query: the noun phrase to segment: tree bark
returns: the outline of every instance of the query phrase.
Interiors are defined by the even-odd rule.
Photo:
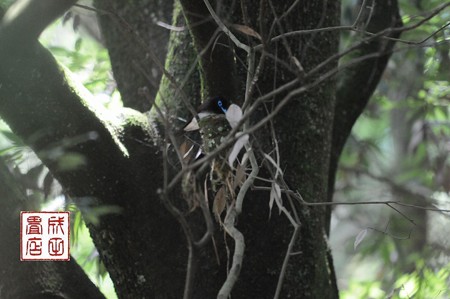
[[[294,98],[274,119],[274,125],[280,147],[281,167],[285,172],[285,177],[294,188],[299,190],[305,199],[317,202],[326,201],[327,195],[328,160],[330,148],[334,101],[334,84],[331,80],[301,97]],[[238,227],[245,236],[245,256],[239,279],[232,295],[238,298],[273,298],[284,257],[294,229],[284,216],[272,215],[269,221],[268,193],[253,192],[245,199],[243,213],[240,217]],[[292,258],[287,268],[285,280],[282,287],[281,298],[338,298],[336,285],[331,276],[333,265],[328,263],[327,256],[328,251],[324,234],[325,216],[322,209],[311,209],[304,207],[298,207],[302,225],[294,250],[302,253]],[[196,24],[189,27],[198,52],[210,53],[201,57],[202,81],[207,95],[216,95],[223,89],[227,89],[227,94],[236,95],[232,100],[238,103],[244,100],[243,84],[246,80],[247,70],[240,65],[246,58],[244,51],[234,47],[232,41],[222,40],[213,48],[206,49],[217,28],[202,0],[190,1],[181,1],[189,24]],[[305,70],[309,70],[337,51],[338,41],[338,33],[321,33],[316,36],[289,39],[288,46],[292,52],[285,51],[281,42],[269,44],[265,50],[276,55],[280,61],[289,61],[292,55],[299,59]],[[290,7],[283,3],[273,3],[274,13],[267,3],[260,7],[260,1],[245,1],[246,11],[253,12],[247,21],[243,20],[241,6],[221,3],[218,15],[225,24],[244,24],[257,29],[261,36],[267,35],[276,16],[280,16]],[[302,0],[282,22],[284,30],[316,28],[322,26],[336,26],[339,21],[339,2],[320,4]],[[268,63],[262,72],[262,77],[258,83],[258,89],[263,95],[295,78],[292,69],[287,70],[280,65]],[[270,130],[265,126],[265,130],[255,133],[255,138],[267,151],[272,149]],[[208,268],[199,275],[203,281],[201,289],[216,283],[213,279],[204,279],[212,269]],[[252,119],[255,123],[265,115],[262,108]],[[270,103],[273,107],[283,98],[282,94]],[[328,70],[337,65],[329,64]],[[218,75],[217,70],[225,70]],[[298,271],[306,274],[298,276]]]
[[[186,240],[176,220],[164,207],[157,191],[163,186],[163,161],[161,153],[169,147],[154,142],[156,134],[145,116],[134,110],[125,109],[118,115],[108,115],[69,85],[51,55],[38,44],[33,33],[27,41],[28,47],[22,48],[13,37],[23,32],[22,24],[30,22],[27,9],[10,25],[0,27],[0,115],[25,142],[29,144],[77,203],[89,202],[93,207],[107,205],[119,207],[121,212],[102,216],[98,225],[88,224],[93,240],[115,284],[119,298],[180,298],[185,285],[187,255]],[[254,98],[268,93],[292,80],[298,80],[293,88],[270,99],[251,116],[252,124],[257,122],[287,97],[293,97],[273,120],[276,141],[272,139],[269,124],[252,136],[255,151],[273,151],[274,141],[278,143],[284,177],[292,188],[299,191],[306,201],[320,203],[330,199],[338,157],[353,124],[378,81],[387,56],[372,60],[363,68],[351,68],[344,84],[354,84],[355,75],[372,79],[362,98],[349,89],[336,91],[335,80],[328,80],[299,95],[296,90],[320,78],[320,73],[303,80],[301,72],[308,72],[338,51],[339,32],[331,31],[297,36],[271,41],[272,36],[294,30],[338,26],[340,10],[339,1],[324,1],[301,0],[292,8],[285,2],[243,1],[241,6],[234,3],[212,3],[224,24],[244,24],[258,31],[263,39],[263,48],[255,57],[269,60],[263,65]],[[243,103],[247,75],[245,50],[237,49],[224,33],[220,33],[203,0],[180,0],[191,36],[181,33],[178,40],[172,33],[166,65],[172,67],[171,74],[178,78],[188,71],[197,58],[191,45],[186,53],[182,41],[192,41],[200,60],[198,68],[184,90],[192,104],[200,95],[223,95],[238,103]],[[288,247],[294,228],[284,215],[269,214],[269,192],[255,191],[248,194],[237,227],[245,237],[245,254],[239,279],[232,293],[234,298],[273,298]],[[296,204],[290,207],[290,213],[298,213],[301,226],[290,261],[285,269],[280,298],[338,298],[338,292],[326,237],[330,214],[323,209]],[[149,15],[144,10],[160,2],[143,0],[127,3],[96,0],[97,7],[107,11],[117,9],[118,15],[101,15],[101,22],[118,84],[126,105],[143,111],[149,107],[136,92],[139,87],[148,86],[151,98],[157,89],[152,89],[148,74],[144,61],[145,49],[136,49],[125,45],[129,39],[122,39],[125,31],[130,35],[142,33],[136,40],[147,42],[149,36],[158,36],[155,26],[136,25]],[[214,298],[227,275],[227,252],[233,242],[216,224],[214,239],[220,265],[211,242],[193,253],[196,264],[191,293],[193,298]],[[161,92],[164,96],[159,103],[174,107],[177,115],[189,115],[178,97],[168,97],[174,82],[163,81]],[[60,168],[60,162],[66,154],[76,155],[82,163],[69,171]],[[195,235],[203,231],[205,226],[197,212],[190,214],[186,213]],[[179,187],[170,196],[170,200],[178,205],[184,205]],[[364,51],[380,51],[380,44],[375,42],[362,47]],[[392,0],[385,6],[397,18],[396,2]],[[111,18],[121,23],[121,29],[111,30]],[[338,66],[335,60],[321,71],[326,72]],[[238,36],[249,43],[258,43],[247,36]],[[187,53],[188,59],[177,60],[176,56]],[[367,74],[365,67],[374,67],[374,73]],[[177,14],[173,20],[177,26],[180,20]],[[176,164],[170,171],[180,171]],[[6,34],[11,30],[17,34]],[[177,64],[169,64],[175,59]]]
[[[94,4],[99,11],[98,15],[103,37],[110,56],[113,71],[124,105],[142,112],[148,111],[151,107],[151,102],[139,94],[139,89],[146,86],[152,98],[154,98],[159,88],[160,80],[163,74],[162,69],[166,55],[169,36],[170,31],[161,24],[171,24],[173,5],[173,0],[143,0],[123,1],[95,0]]]
[[[182,235],[173,219],[160,203],[155,187],[161,185],[159,148],[146,143],[153,138],[148,132],[147,118],[126,108],[120,115],[112,115],[95,106],[87,94],[69,85],[53,57],[34,40],[27,41],[28,47],[14,43],[14,35],[4,34],[0,27],[0,83],[0,115],[17,135],[21,137],[38,155],[76,203],[93,207],[107,205],[121,208],[122,213],[103,216],[98,225],[88,224],[94,242],[114,282],[118,295],[123,298],[155,297],[157,293],[164,298],[177,298],[183,287],[185,254]],[[76,168],[68,170],[59,167],[67,156],[77,156],[81,162]],[[166,282],[173,279],[172,288],[167,288]],[[10,27],[17,29],[16,33],[20,36],[20,27]],[[172,267],[166,267],[172,263],[179,263]],[[84,209],[87,214],[90,209]]]

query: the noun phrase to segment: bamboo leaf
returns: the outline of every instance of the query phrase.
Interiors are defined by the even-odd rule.
[[[249,140],[249,136],[248,134],[244,134],[240,136],[235,143],[232,150],[229,155],[228,160],[229,165],[233,168],[233,164],[242,148],[243,148],[248,141]],[[239,133],[237,134],[241,134],[243,133]]]
[[[231,27],[240,32],[246,35],[254,37],[260,40],[262,40],[260,34],[250,27],[245,25],[237,24],[232,24]]]
[[[356,250],[356,248],[363,240],[366,237],[367,233],[367,228],[359,232],[355,239],[354,246],[354,250]]]
[[[220,216],[224,210],[226,206],[226,199],[225,188],[222,186],[218,191],[214,199],[213,206],[213,212],[218,222],[221,222]]]
[[[281,210],[283,206],[282,202],[281,193],[281,189],[278,183],[274,182],[273,181],[270,195],[269,207],[271,212],[273,205],[274,201],[277,205],[279,209],[279,213],[281,214]]]
[[[279,166],[271,156],[267,154],[264,154],[264,157],[276,168],[277,174],[278,176],[278,172],[281,176],[283,176],[283,172]]]
[[[48,171],[44,179],[43,184],[44,198],[47,199],[51,191],[51,187],[54,180],[54,179],[51,173],[49,172]]]

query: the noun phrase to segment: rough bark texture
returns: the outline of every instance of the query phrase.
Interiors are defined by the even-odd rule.
[[[189,1],[183,0],[181,2],[183,9],[197,52],[201,57],[199,65],[199,69],[201,73],[202,85],[202,95],[204,99],[213,96],[221,96],[235,100],[237,95],[236,90],[236,84],[239,79],[235,77],[235,66],[233,52],[229,49],[233,45],[223,33],[219,33],[218,28],[208,11],[206,5],[200,0]]]
[[[305,199],[318,202],[326,200],[328,168],[334,101],[334,82],[328,82],[304,96],[296,98],[275,118],[274,125],[280,143],[281,165],[290,184],[301,192]],[[245,199],[243,214],[239,218],[238,227],[244,233],[246,246],[245,256],[240,278],[232,295],[238,298],[271,298],[275,292],[277,281],[293,228],[283,216],[273,215],[269,221],[268,193],[254,192]],[[333,298],[338,296],[336,286],[331,275],[333,265],[328,264],[327,255],[328,251],[324,233],[325,217],[322,209],[309,209],[300,207],[302,225],[300,237],[294,250],[302,253],[292,258],[288,267],[281,298]],[[241,64],[246,58],[242,50],[223,45],[232,45],[231,41],[223,41],[201,59],[203,86],[208,94],[218,94],[224,88],[230,89],[234,88],[236,96],[233,100],[238,102],[243,99],[242,87],[246,79],[246,71]],[[339,2],[317,3],[310,1],[300,1],[296,8],[284,19],[281,25],[285,32],[294,29],[307,29],[337,25],[339,20]],[[289,39],[289,47],[293,55],[299,59],[307,71],[337,51],[338,41],[338,33],[322,33],[317,35]],[[217,28],[202,0],[190,1],[181,1],[188,21],[195,24],[191,30],[197,50],[204,50]],[[267,3],[260,7],[260,1],[245,1],[246,11],[251,12],[247,25],[258,30],[261,35],[267,34],[275,17]],[[294,78],[293,73],[271,62],[264,70],[257,89],[263,94],[270,91]],[[221,3],[218,14],[226,24],[243,24],[241,6]],[[267,51],[277,55],[280,60],[289,61],[289,53],[283,49],[281,43],[269,44]],[[270,150],[271,138],[268,129],[255,135],[258,141]],[[273,3],[276,15],[281,16],[290,5],[282,3]],[[200,285],[206,288],[217,282],[204,277],[209,270],[198,274],[204,282]],[[229,79],[235,75],[234,82],[241,82],[240,88]],[[274,99],[272,105],[276,106],[281,97]],[[234,51],[237,51],[237,59],[233,59]],[[329,69],[336,65],[330,64]]]
[[[180,117],[186,120],[190,120],[193,116],[186,105],[185,100],[193,107],[198,107],[201,102],[200,85],[201,85],[198,67],[198,56],[193,44],[180,3],[175,1],[172,25],[180,30],[173,30],[170,35],[169,47],[165,63],[165,67],[167,74],[162,77],[156,101],[157,106],[159,107],[169,115],[178,127],[184,127],[187,122],[181,122],[175,117]],[[158,116],[154,108],[151,114]]]
[[[88,198],[95,205],[113,205],[121,207],[121,213],[103,216],[97,226],[89,225],[90,231],[101,257],[110,274],[120,298],[180,298],[184,287],[187,253],[185,239],[178,223],[161,204],[157,191],[163,185],[160,147],[151,142],[153,137],[146,119],[137,111],[125,110],[120,114],[110,117],[93,107],[88,98],[69,86],[50,54],[33,39],[27,40],[27,47],[17,43],[12,34],[3,34],[5,28],[14,30],[18,37],[21,33],[20,26],[5,27],[0,28],[0,116],[31,146],[76,202]],[[330,80],[293,99],[273,121],[280,148],[281,166],[290,185],[299,191],[306,201],[323,202],[329,198],[339,152],[354,122],[364,105],[352,111],[350,121],[346,117],[356,101],[366,102],[378,80],[380,70],[366,70],[388,60],[384,55],[384,60],[352,70],[345,77],[350,87],[368,82],[355,83],[352,78],[370,77],[372,87],[366,90],[365,98],[356,98],[355,94],[338,94],[338,104],[335,110],[335,82]],[[273,298],[282,264],[292,232],[292,227],[285,217],[273,211],[269,220],[268,192],[253,192],[245,199],[243,214],[239,217],[238,226],[245,236],[246,250],[240,278],[232,294],[233,298]],[[197,52],[205,52],[200,58],[201,87],[196,72],[188,88],[195,94],[227,96],[238,102],[243,98],[242,87],[246,79],[246,71],[241,62],[246,61],[245,52],[235,49],[224,33],[212,44],[217,29],[202,0],[182,0],[181,4]],[[326,238],[329,216],[323,209],[298,206],[302,227],[294,251],[300,254],[291,257],[280,298],[337,298],[338,294]],[[150,85],[132,65],[137,61],[138,65],[145,64],[142,51],[125,44],[131,40],[123,38],[124,31],[130,36],[138,32],[147,32],[138,38],[148,42],[156,34],[155,27],[147,28],[143,21],[158,1],[97,1],[97,6],[109,11],[113,9],[120,16],[102,15],[101,22],[118,84],[127,105],[143,110],[149,107],[142,97],[136,97],[136,88]],[[284,61],[297,57],[306,72],[338,51],[339,32],[323,32],[316,34],[291,37],[285,42],[266,43],[264,50]],[[193,298],[214,298],[227,274],[227,249],[223,232],[216,229],[214,238],[221,263],[217,264],[212,243],[195,253],[197,271],[193,285]],[[276,28],[276,34],[295,30],[339,25],[339,1],[325,1],[301,0]],[[259,31],[267,39],[273,20],[288,10],[288,3],[255,1],[243,1],[248,17],[242,18],[241,6],[236,3],[219,3],[218,15],[227,23],[245,24]],[[268,59],[258,83],[258,92],[266,93],[297,77],[294,69]],[[85,163],[70,171],[64,171],[58,167],[58,161],[67,153],[77,153]],[[179,40],[172,36],[169,59],[186,54],[180,41],[189,39],[188,34],[180,34]],[[272,150],[271,137],[262,129],[253,136],[263,150]],[[172,66],[174,75],[179,76],[188,70],[195,57],[189,49],[190,59]],[[204,226],[195,213],[190,216],[195,233],[203,231]],[[266,105],[269,110],[276,106],[284,95],[279,95]],[[115,18],[122,27],[110,30],[111,20],[105,18]],[[266,110],[261,108],[254,116],[254,122],[263,116]],[[173,192],[171,200],[181,203],[181,194]],[[163,82],[163,93],[169,94],[171,85]],[[59,148],[62,156],[49,155]],[[178,103],[172,107],[181,107],[179,98],[170,98]],[[309,78],[295,87],[308,83],[316,78]],[[330,64],[326,70],[336,67],[336,62]],[[232,240],[226,238],[227,245],[231,248]]]
[[[78,91],[69,86],[52,56],[33,39],[26,44],[15,44],[14,35],[3,35],[0,27],[0,58],[2,67],[0,71],[0,115],[10,126],[38,155],[77,203],[87,200],[93,205],[112,205],[122,207],[122,213],[104,216],[97,226],[89,225],[91,234],[100,254],[114,281],[118,295],[124,298],[138,298],[147,297],[177,298],[183,285],[184,276],[185,248],[182,235],[175,221],[160,204],[154,185],[161,186],[161,166],[157,147],[146,144],[150,138],[147,130],[146,119],[138,113],[126,110],[119,116],[112,116],[98,107],[94,108],[85,93],[82,100],[79,96]],[[85,162],[69,172],[59,168],[59,162],[68,154],[75,154]],[[174,261],[178,261],[178,267],[166,267]],[[172,288],[167,287],[166,282],[173,279]]]
[[[326,201],[326,194],[332,127],[335,85],[332,79],[306,93],[296,97],[278,114],[273,123],[279,144],[281,160],[281,167],[285,172],[285,178],[294,190],[298,190],[307,202],[319,202]],[[327,216],[323,213],[323,209],[311,209],[301,205],[298,209],[301,222],[300,235],[293,251],[301,253],[291,258],[281,298],[337,298],[338,293],[333,275],[333,265],[328,263],[327,256],[329,250],[324,232]],[[290,54],[281,41],[275,44],[269,45],[270,49],[285,61],[290,61],[289,55],[296,57],[306,72],[337,52],[338,47],[339,33],[321,33],[292,38],[285,41],[290,49]],[[283,21],[279,34],[296,29],[309,29],[339,25],[339,1],[301,1]],[[270,63],[259,86],[264,93],[285,83],[294,78],[292,71]],[[293,231],[288,224],[274,223],[272,243],[287,245]],[[259,18],[264,18],[261,23],[267,26],[262,32],[269,33],[269,26],[273,21],[272,9],[266,6],[265,13]],[[279,18],[288,9],[289,5],[273,2],[275,13]],[[264,140],[267,149],[271,149],[270,138],[265,132],[257,134],[259,140]],[[252,249],[262,258],[262,254],[269,255],[271,250],[265,246],[261,254],[257,248]],[[324,72],[335,67],[336,63],[331,63]],[[286,250],[280,248],[279,260]],[[277,105],[277,97],[272,105]],[[277,274],[279,269],[274,269]]]
[[[162,74],[162,69],[167,51],[169,35],[169,29],[163,27],[157,23],[170,24],[172,19],[173,1],[161,0],[144,0],[122,1],[94,0],[95,6],[102,11],[98,14],[104,40],[110,56],[114,75],[125,106],[144,112],[150,109],[151,105],[150,100],[143,100],[142,95],[139,95],[139,88],[147,86],[152,97],[156,96]]]

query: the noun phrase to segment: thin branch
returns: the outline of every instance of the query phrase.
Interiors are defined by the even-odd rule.
[[[386,40],[393,41],[410,45],[420,45],[424,43],[442,31],[449,26],[450,26],[450,22],[449,22],[433,32],[425,38],[421,40],[417,41],[413,41],[397,38],[390,37],[384,36],[380,37]],[[370,36],[373,36],[374,34],[375,33],[366,32],[362,32]]]
[[[172,179],[168,186],[168,190],[171,190],[179,181],[184,173],[191,170],[199,167],[203,169],[207,167],[207,162],[211,161],[223,150],[235,142],[239,138],[235,135],[242,125],[257,108],[259,104],[282,92],[291,89],[298,84],[298,79],[294,79],[275,90],[257,99],[252,106],[247,109],[236,127],[232,129],[226,137],[224,142],[209,154],[184,168]],[[331,70],[318,78],[316,80],[297,89],[292,90],[288,95],[284,97],[271,113],[244,131],[243,134],[250,134],[259,129],[276,116],[282,108],[288,104],[294,97],[306,92],[307,91],[333,76],[338,72],[344,69],[367,59],[378,57],[386,53],[373,53],[350,61],[342,66]]]
[[[392,201],[371,201],[349,202],[326,202],[314,203],[302,202],[301,204],[309,206],[316,206],[337,205],[374,205],[372,204],[378,205],[376,204],[388,205],[393,204],[406,207],[431,211],[440,212],[450,213],[450,209],[442,209],[429,207],[425,207],[412,204],[405,203],[400,201],[396,201],[390,200]]]
[[[204,0],[204,2],[208,10],[220,29],[233,41],[235,45],[248,53],[250,52],[250,48],[249,46],[244,44],[238,40],[234,34],[228,29],[222,21],[217,15],[214,10],[211,6],[208,0]]]
[[[246,148],[247,152],[251,164],[252,170],[250,174],[241,187],[237,196],[235,205],[232,205],[227,213],[224,223],[224,229],[234,240],[235,246],[232,265],[226,280],[225,281],[220,290],[217,298],[227,299],[228,298],[239,276],[242,264],[245,248],[244,236],[235,226],[236,219],[242,211],[242,207],[245,196],[252,185],[259,172],[259,167],[253,151],[247,143]]]
[[[442,209],[422,206],[411,204],[406,203],[399,201],[392,200],[384,201],[360,201],[350,202],[352,201],[346,202],[339,201],[327,202],[307,202],[302,199],[299,195],[297,191],[286,189],[280,189],[284,193],[288,193],[292,195],[298,199],[300,204],[307,206],[323,206],[346,205],[386,205],[393,204],[406,207],[431,211],[440,212],[450,213],[450,209]],[[262,186],[252,186],[253,190],[266,191],[270,191],[271,189],[270,187]]]
[[[372,179],[380,182],[385,184],[391,188],[395,192],[401,193],[410,196],[414,197],[418,197],[422,199],[427,201],[430,199],[429,194],[431,194],[431,190],[421,191],[416,188],[412,188],[412,186],[402,185],[389,178],[375,175],[367,170],[360,168],[345,167],[341,166],[340,170],[347,172],[350,172],[356,174],[361,174],[366,176]]]
[[[282,266],[278,280],[276,289],[274,297],[274,299],[278,299],[280,295],[282,287],[283,282],[287,271],[287,268],[290,257],[294,255],[293,253],[293,249],[300,231],[300,226],[295,224],[294,227],[294,231],[291,238]]]
[[[234,239],[235,244],[232,265],[226,280],[219,291],[217,299],[227,299],[231,293],[232,290],[235,284],[238,279],[242,265],[243,255],[244,257],[245,246],[244,237],[242,233],[234,226],[237,215],[238,217],[237,211],[232,205],[228,211],[224,223],[224,228],[229,235]]]
[[[450,6],[450,3],[444,3],[431,11],[428,15],[421,20],[414,24],[408,26],[404,26],[395,28],[388,28],[379,32],[375,33],[368,32],[364,30],[359,29],[353,24],[350,26],[339,26],[327,27],[312,29],[293,31],[282,34],[272,38],[269,42],[273,42],[287,37],[302,35],[312,34],[320,32],[341,31],[354,31],[360,33],[366,34],[370,36],[374,36],[389,40],[396,41],[403,43],[410,44],[419,44],[423,43],[428,40],[430,36],[420,41],[410,41],[399,39],[397,39],[385,36],[387,34],[395,32],[401,32],[410,31],[419,27],[425,23],[438,14],[446,8]],[[431,35],[433,36],[448,26],[450,25],[446,24]],[[257,50],[261,49],[263,45],[259,45],[255,46],[256,51]]]
[[[37,1],[29,0],[20,0],[12,4],[0,22],[0,40],[4,43],[24,47],[24,44],[34,43],[43,30],[73,5],[77,0],[41,0]]]
[[[210,211],[209,212],[208,202],[206,197],[203,197],[200,201],[200,206],[206,225],[206,231],[202,238],[194,243],[194,245],[198,248],[200,248],[206,245],[208,241],[212,238],[214,230],[214,226]],[[205,189],[205,195],[207,191]]]
[[[384,231],[376,228],[371,227],[367,227],[367,229],[370,229],[377,232],[381,233],[390,237],[394,239],[401,240],[407,240],[411,238],[411,234],[413,230],[413,228],[411,228],[407,237],[402,237],[396,236],[392,234],[387,231],[388,229],[389,223],[388,223]]]
[[[364,0],[363,3],[362,3],[357,16],[354,21],[351,27],[356,28],[358,23],[359,23],[363,13],[364,8],[366,5],[367,0]]]
[[[194,249],[192,245],[192,243],[188,242],[188,250],[189,248],[188,255],[187,265],[186,269],[185,286],[183,294],[183,299],[187,299],[191,298],[192,290],[193,292],[194,276],[194,272],[195,256]]]
[[[250,101],[250,98],[253,87],[253,83],[255,79],[256,78],[254,73],[255,71],[255,53],[253,49],[251,49],[248,54],[247,57],[248,70],[247,71],[246,85],[245,92],[244,105],[241,107],[244,107],[248,105]]]
[[[395,211],[399,214],[404,218],[410,222],[411,224],[416,225],[416,223],[412,219],[407,216],[402,212],[398,209],[393,206],[392,205],[392,204],[387,203],[386,205]]]
[[[248,154],[252,169],[251,173],[249,175],[246,180],[241,187],[236,199],[236,209],[239,215],[241,213],[242,209],[243,200],[249,189],[253,184],[255,179],[257,176],[259,172],[259,167],[255,156],[253,151],[250,147],[249,145],[246,145],[247,154]]]

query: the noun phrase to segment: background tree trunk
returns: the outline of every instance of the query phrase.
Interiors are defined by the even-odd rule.
[[[148,86],[151,97],[155,97],[159,87],[160,80],[163,74],[162,69],[166,54],[169,36],[169,30],[164,28],[162,24],[170,24],[172,19],[173,1],[157,0],[135,0],[126,2],[122,1],[95,0],[94,5],[99,10],[98,17],[103,37],[111,59],[112,68],[124,105],[142,112],[148,111],[151,107],[150,101],[142,99],[138,92],[141,87]]]

